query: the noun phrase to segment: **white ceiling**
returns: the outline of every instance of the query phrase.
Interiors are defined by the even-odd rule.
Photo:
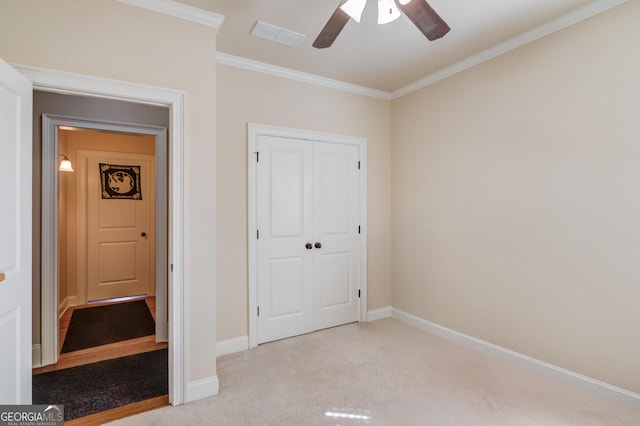
[[[331,48],[320,50],[312,47],[312,43],[341,0],[179,0],[183,3],[226,16],[217,36],[217,51],[223,53],[387,92],[398,91],[446,69],[459,68],[465,63],[479,62],[479,58],[494,56],[499,52],[544,35],[624,2],[617,0],[428,0],[430,4],[451,27],[451,31],[441,39],[431,42],[426,39],[406,16],[386,25],[377,25],[377,1],[369,0],[360,24],[350,20]],[[307,35],[297,47],[289,47],[251,36],[250,32],[257,20]]]

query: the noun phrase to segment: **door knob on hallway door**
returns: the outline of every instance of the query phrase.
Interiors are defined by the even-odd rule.
[[[142,237],[146,237],[147,236],[146,232],[142,232],[141,235]]]
[[[310,250],[314,247],[313,246],[311,243],[307,243],[305,247],[306,247],[306,249]]]
[[[320,242],[316,242],[315,244],[315,248],[318,249],[320,249],[322,246]]]

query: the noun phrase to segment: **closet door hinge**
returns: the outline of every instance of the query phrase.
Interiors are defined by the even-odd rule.
[[[173,272],[173,264],[170,264],[170,271]]]
[[[361,234],[361,227],[359,224],[358,229],[358,234]]]
[[[259,238],[259,229],[256,230],[256,236],[258,240]]]
[[[258,305],[257,310],[257,316],[260,316],[260,308]]]
[[[358,293],[358,298],[362,297],[361,296],[361,291],[359,288]]]
[[[358,163],[358,169],[361,169],[361,164],[359,160]]]
[[[255,152],[256,156],[256,162],[259,162],[259,152]]]

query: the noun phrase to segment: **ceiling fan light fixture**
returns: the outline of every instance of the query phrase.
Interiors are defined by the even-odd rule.
[[[448,25],[429,4],[427,0],[378,0],[379,15],[377,24],[383,24],[391,22],[399,18],[402,12],[420,31],[430,41],[439,39],[446,35],[451,29]],[[313,47],[323,49],[331,46],[351,18],[359,22],[366,4],[366,0],[340,0],[339,4],[313,43]]]
[[[341,10],[347,14],[347,15],[358,23],[360,23],[361,18],[366,4],[366,0],[347,0],[340,8]]]
[[[400,17],[400,12],[398,8],[395,3],[395,0],[378,0],[378,24],[383,25],[391,22],[395,20]]]

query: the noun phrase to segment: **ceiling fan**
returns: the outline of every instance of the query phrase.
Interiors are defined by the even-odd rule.
[[[446,23],[425,0],[378,0],[378,24],[384,24],[394,20],[400,16],[400,9],[430,41],[441,38],[450,31],[450,27]],[[312,45],[320,50],[331,46],[350,18],[359,22],[367,0],[342,0]]]

